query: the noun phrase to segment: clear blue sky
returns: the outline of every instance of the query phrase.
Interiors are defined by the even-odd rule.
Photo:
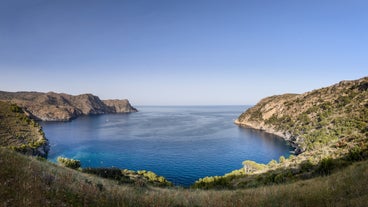
[[[72,94],[93,93],[104,99],[113,98],[127,98],[135,105],[193,105],[254,104],[263,97],[283,93],[300,93],[332,84],[342,80],[356,79],[368,75],[368,0],[225,0],[221,1],[213,0],[103,0],[0,0],[0,90],[11,91],[47,91],[63,92]]]

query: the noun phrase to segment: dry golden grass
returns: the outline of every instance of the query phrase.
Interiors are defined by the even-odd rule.
[[[339,206],[365,206],[368,201],[368,161],[356,163],[338,172],[326,177],[321,177],[293,183],[240,190],[195,190],[176,188],[141,187],[132,185],[119,185],[113,181],[100,178],[56,165],[47,161],[40,161],[35,158],[22,155],[4,148],[0,148],[0,206],[7,206],[220,206]]]

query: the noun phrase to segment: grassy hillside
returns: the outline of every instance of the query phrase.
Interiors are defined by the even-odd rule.
[[[31,119],[27,117],[21,108],[16,105],[5,102],[0,102],[0,146],[5,146],[17,151],[20,152],[31,155],[36,155],[40,156],[47,157],[48,149],[48,144],[43,132],[41,128],[38,123]]]
[[[213,190],[194,190],[171,188],[144,187],[133,185],[120,185],[115,181],[104,179],[59,166],[45,161],[41,161],[33,157],[28,157],[0,147],[0,163],[1,167],[0,174],[0,203],[4,206],[365,206],[368,199],[368,185],[363,184],[368,182],[368,161],[358,162],[342,170],[327,176],[288,184],[284,184],[240,190],[223,190],[219,191]]]

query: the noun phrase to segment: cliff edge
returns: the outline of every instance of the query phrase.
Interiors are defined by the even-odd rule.
[[[279,136],[290,142],[292,146],[296,147],[295,153],[299,154],[305,151],[316,149],[329,144],[334,143],[343,138],[348,139],[364,138],[368,136],[368,76],[360,79],[351,81],[342,81],[338,84],[301,94],[287,94],[268,97],[263,99],[253,107],[244,112],[236,119],[235,124],[246,127],[262,130]]]
[[[135,108],[131,106],[128,100],[111,100],[103,101],[98,97],[91,94],[84,94],[75,96],[67,94],[50,92],[46,93],[36,92],[8,92],[0,91],[0,100],[10,102],[18,105],[23,108],[23,109],[27,115],[37,120],[48,121],[68,121],[82,115],[116,113],[125,113],[138,112]]]

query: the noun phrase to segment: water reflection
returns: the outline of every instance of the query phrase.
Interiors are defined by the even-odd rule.
[[[244,139],[245,139],[248,144],[254,146],[259,146],[256,148],[260,151],[258,153],[265,155],[272,156],[277,156],[277,154],[282,154],[285,150],[288,147],[289,151],[293,151],[294,149],[282,138],[278,136],[268,133],[264,131],[250,128],[240,127],[239,125],[238,129],[239,135],[240,136]],[[265,159],[261,159],[263,163],[266,163],[270,160]],[[280,146],[284,146],[285,147],[280,147]]]

